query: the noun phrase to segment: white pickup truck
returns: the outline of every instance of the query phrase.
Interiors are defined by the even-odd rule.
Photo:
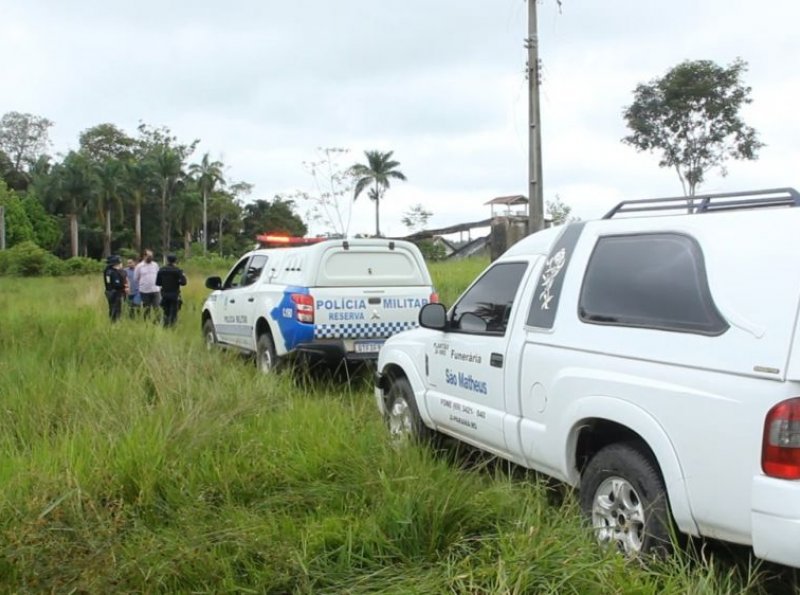
[[[205,285],[213,290],[203,305],[201,323],[205,339],[209,343],[235,347],[255,354],[259,368],[265,373],[271,371],[279,358],[297,351],[350,360],[375,359],[386,338],[398,332],[416,327],[420,308],[437,298],[424,260],[418,248],[410,242],[381,239],[354,239],[350,240],[328,240],[307,246],[255,250],[244,255],[223,280],[219,277],[209,277]]]
[[[750,545],[760,558],[800,568],[800,207],[800,195],[793,188],[695,197],[691,205],[683,198],[623,202],[603,219],[538,232],[515,245],[476,280],[447,312],[442,304],[427,305],[420,313],[421,328],[390,338],[379,355],[376,400],[392,432],[423,439],[439,431],[580,488],[581,506],[601,542],[614,543],[630,554],[669,548],[672,523],[682,532]]]

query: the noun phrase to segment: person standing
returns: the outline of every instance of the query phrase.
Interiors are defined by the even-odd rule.
[[[128,284],[127,300],[128,310],[130,318],[135,318],[137,313],[141,307],[141,297],[139,293],[138,286],[135,277],[135,269],[136,263],[134,259],[128,259],[126,265],[125,272],[127,276]]]
[[[159,269],[158,265],[153,258],[153,252],[149,249],[144,252],[143,259],[135,268],[134,278],[140,295],[144,318],[148,319],[151,313],[159,306],[160,300],[159,288],[156,284],[156,279]]]
[[[181,301],[180,292],[180,288],[186,285],[187,281],[185,276],[182,270],[176,266],[177,257],[170,253],[167,257],[167,265],[160,269],[157,274],[156,283],[161,289],[161,306],[163,310],[163,323],[164,327],[172,327],[177,321],[177,316]]]
[[[105,295],[108,302],[110,322],[114,323],[118,321],[120,317],[123,298],[125,294],[125,290],[126,278],[124,273],[121,269],[121,261],[119,256],[114,255],[107,257],[107,265],[103,274],[105,290]]]

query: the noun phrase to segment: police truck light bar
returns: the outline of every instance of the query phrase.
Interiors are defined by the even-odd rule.
[[[282,234],[260,234],[256,238],[262,248],[301,246],[314,244],[324,240],[326,238],[307,238],[295,236],[291,236]]]

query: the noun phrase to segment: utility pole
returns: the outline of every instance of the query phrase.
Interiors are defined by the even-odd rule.
[[[542,180],[541,133],[540,99],[539,42],[537,30],[537,0],[528,0],[528,38],[524,41],[528,52],[527,74],[529,86],[529,223],[528,234],[544,229],[544,208]]]
[[[5,250],[6,248],[5,220],[4,206],[0,205],[0,250]]]

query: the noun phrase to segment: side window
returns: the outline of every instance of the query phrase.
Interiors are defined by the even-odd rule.
[[[267,261],[267,256],[263,255],[254,255],[251,259],[247,267],[242,285],[245,286],[253,284],[259,279]]]
[[[599,239],[587,266],[579,302],[579,313],[581,320],[588,323],[640,327],[712,335],[722,334],[730,327],[716,308],[709,289],[702,251],[695,238],[674,232],[625,236],[607,236]]]
[[[241,287],[244,273],[249,257],[245,257],[236,264],[227,277],[223,285],[223,289],[229,289]]]
[[[494,333],[501,334],[505,332],[514,298],[523,275],[527,267],[527,263],[503,263],[490,268],[466,293],[453,308],[453,329],[473,333]]]

